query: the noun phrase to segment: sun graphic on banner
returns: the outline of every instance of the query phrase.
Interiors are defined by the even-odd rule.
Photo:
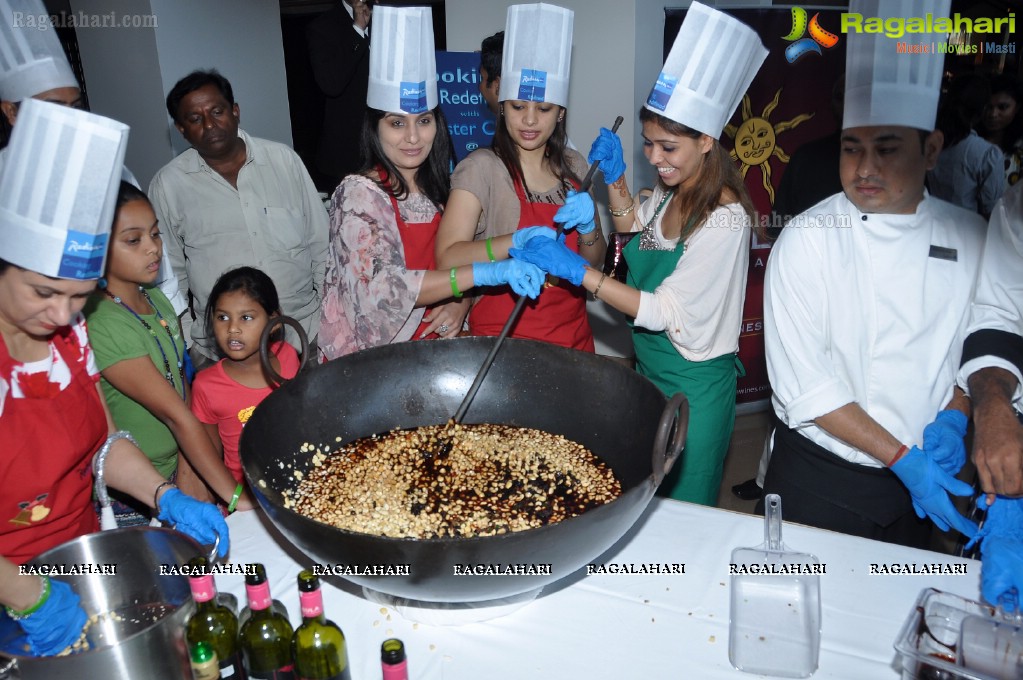
[[[769,196],[771,205],[774,204],[775,197],[773,185],[771,181],[771,165],[769,161],[771,157],[776,157],[783,163],[789,163],[789,157],[777,142],[777,136],[812,118],[814,114],[800,114],[788,121],[772,124],[769,118],[779,102],[783,89],[779,89],[771,102],[764,107],[761,117],[753,117],[749,95],[744,95],[742,102],[742,122],[738,125],[727,125],[723,131],[734,140],[734,146],[730,154],[731,158],[741,164],[741,174],[744,180],[750,168],[758,165],[761,170],[763,185]]]

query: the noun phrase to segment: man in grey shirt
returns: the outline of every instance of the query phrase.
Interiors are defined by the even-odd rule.
[[[239,129],[239,108],[229,82],[216,71],[195,71],[179,81],[167,95],[167,108],[178,130],[192,146],[157,172],[150,186],[149,196],[166,237],[165,243],[182,291],[191,291],[194,320],[190,331],[199,360],[217,358],[216,341],[203,319],[210,291],[220,275],[243,264],[261,269],[275,282],[284,314],[296,318],[312,341],[317,333],[328,236],[328,217],[302,161],[290,147],[251,136]]]

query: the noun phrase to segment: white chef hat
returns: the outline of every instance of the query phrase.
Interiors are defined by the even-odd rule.
[[[128,126],[98,115],[29,98],[22,104],[0,177],[0,258],[26,269],[51,277],[82,280],[97,279],[102,275],[128,137]]]
[[[41,0],[0,0],[0,100],[18,102],[49,90],[64,87],[79,87],[54,29],[49,23],[49,18]]]
[[[544,3],[508,6],[502,62],[502,74],[499,91],[499,101],[520,100],[546,102],[567,107],[573,32],[574,11]]]
[[[373,42],[370,49],[370,61],[367,103],[369,107],[384,111],[417,114],[432,110],[438,103],[437,72],[431,7],[404,7],[376,6],[373,11]]]
[[[720,136],[768,53],[755,31],[735,18],[694,1],[688,10],[659,76],[644,106],[652,111],[716,139]]]
[[[905,126],[929,131],[934,129],[945,55],[935,51],[931,45],[948,40],[945,34],[908,33],[896,39],[877,33],[861,33],[850,30],[847,34],[846,81],[843,121],[843,129],[867,126],[890,125]],[[874,17],[883,19],[934,16],[948,16],[951,0],[851,0],[848,12],[861,14],[864,20]],[[897,53],[898,42],[928,46],[928,53]]]

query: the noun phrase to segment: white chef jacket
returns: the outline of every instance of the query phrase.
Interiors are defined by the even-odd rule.
[[[1023,181],[1009,188],[992,213],[988,231],[976,295],[972,305],[968,334],[981,329],[999,330],[1023,336]],[[1016,376],[1018,382],[1013,401],[1019,406],[1023,406],[1023,376],[1017,366],[1004,358],[989,355],[974,358],[963,365],[958,376],[959,385],[966,391],[969,377],[978,370],[989,367],[1003,368]]]
[[[855,401],[876,421],[907,446],[921,443],[923,429],[951,399],[984,242],[985,224],[979,215],[926,195],[912,215],[863,214],[841,192],[817,204],[788,224],[772,250],[765,275],[765,340],[767,364],[775,411],[782,421],[838,456],[858,464],[881,467],[875,458],[842,442],[814,424],[814,419]]]

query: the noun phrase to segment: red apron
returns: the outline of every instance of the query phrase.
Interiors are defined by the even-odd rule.
[[[436,270],[435,249],[435,242],[442,215],[439,210],[430,222],[410,223],[405,222],[400,214],[398,202],[392,193],[390,198],[403,246],[406,268],[410,270]],[[423,320],[413,335],[412,340],[418,340],[430,323]],[[427,307],[424,316],[429,313],[432,307]]]
[[[19,564],[67,541],[100,529],[91,498],[93,479],[91,464],[93,455],[104,443],[108,435],[107,423],[96,385],[89,377],[81,353],[69,345],[76,342],[74,332],[68,326],[55,334],[51,342],[70,369],[71,381],[65,389],[53,395],[15,399],[7,395],[0,420],[0,527],[0,555]],[[0,375],[9,382],[15,364],[0,337]]]
[[[511,330],[510,337],[538,340],[594,353],[594,342],[586,310],[585,290],[563,280],[556,286],[545,286],[538,299],[527,302],[516,324]],[[473,335],[497,336],[507,321],[518,299],[507,286],[478,288],[479,295],[469,314],[470,330]],[[529,202],[520,182],[515,181],[514,186],[520,205],[519,229],[531,226],[554,226],[554,215],[561,205]],[[566,239],[566,246],[578,253],[577,238]]]

